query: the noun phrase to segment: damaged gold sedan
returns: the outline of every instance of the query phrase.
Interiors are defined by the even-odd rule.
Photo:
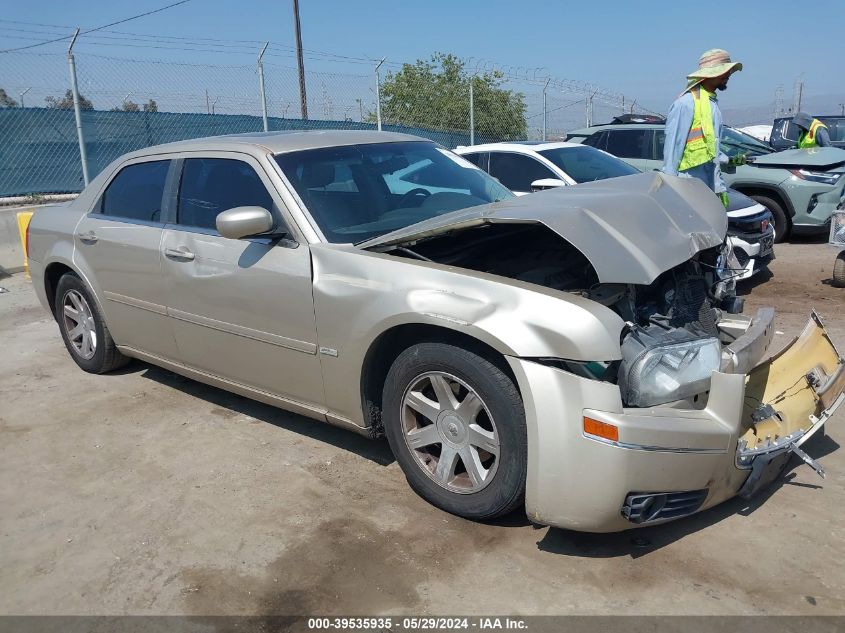
[[[613,531],[685,517],[739,494],[752,495],[773,479],[793,452],[821,473],[820,467],[801,448],[845,399],[844,364],[815,314],[800,338],[770,360],[763,360],[774,336],[774,311],[766,307],[747,317],[733,287],[737,263],[725,241],[727,220],[722,206],[698,180],[639,174],[516,198],[482,170],[427,140],[391,133],[329,131],[228,136],[169,144],[128,154],[107,167],[72,204],[39,209],[28,229],[30,267],[37,296],[54,315],[71,358],[86,372],[105,373],[134,357],[243,395],[374,437],[385,435],[412,489],[434,505],[466,518],[488,519],[522,507],[535,522],[584,531]]]

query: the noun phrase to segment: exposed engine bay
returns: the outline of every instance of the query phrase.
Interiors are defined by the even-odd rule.
[[[733,268],[737,267],[729,247],[724,245],[702,250],[687,261],[662,273],[649,285],[600,283],[594,267],[584,254],[556,233],[539,223],[501,223],[458,230],[387,249],[391,254],[481,271],[580,295],[604,305],[616,312],[627,323],[622,342],[623,361],[579,369],[592,377],[619,383],[626,405],[641,407],[676,401],[707,391],[711,370],[719,369],[723,343],[731,342],[736,333],[727,336],[718,327],[723,315],[742,313],[742,299],[736,297]]]

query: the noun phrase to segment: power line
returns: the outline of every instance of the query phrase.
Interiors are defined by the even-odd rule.
[[[150,15],[190,2],[190,0],[179,0],[179,1],[154,10],[133,16],[91,29],[81,32],[80,35],[84,35],[143,17]],[[0,51],[0,53],[4,53],[28,49],[52,43],[69,39],[73,36],[70,35],[46,41],[21,47]]]

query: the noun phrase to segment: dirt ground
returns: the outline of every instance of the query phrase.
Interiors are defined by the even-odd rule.
[[[845,435],[845,410],[827,423],[827,436],[817,436],[804,447],[827,469],[826,480],[794,460],[784,477],[754,501],[733,500],[697,516],[666,525],[611,535],[590,535],[533,526],[519,513],[492,524],[469,523],[432,508],[410,490],[384,441],[375,441],[238,397],[136,361],[115,374],[94,377],[77,369],[65,351],[53,320],[42,310],[22,274],[0,280],[8,292],[0,296],[0,614],[789,614],[845,614],[845,452],[838,448]],[[834,340],[845,349],[845,290],[829,286],[834,251],[822,242],[779,245],[771,275],[741,286],[749,311],[768,304],[779,309],[776,342],[781,345],[797,334],[814,306],[825,319]]]

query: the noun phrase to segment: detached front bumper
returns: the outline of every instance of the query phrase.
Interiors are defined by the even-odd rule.
[[[555,368],[523,359],[509,358],[523,395],[528,425],[528,464],[526,507],[529,518],[539,523],[581,531],[610,532],[663,522],[708,508],[741,493],[752,494],[779,473],[790,452],[815,433],[845,399],[845,366],[815,314],[800,337],[774,358],[759,365],[748,374],[713,372],[709,394],[678,407],[668,406],[638,409],[623,407],[619,389],[615,384],[582,378]],[[584,416],[619,429],[616,441],[585,434],[583,423]]]

